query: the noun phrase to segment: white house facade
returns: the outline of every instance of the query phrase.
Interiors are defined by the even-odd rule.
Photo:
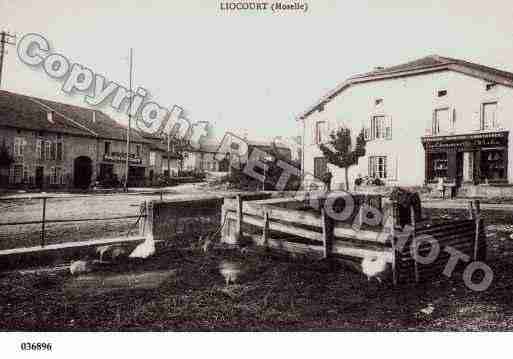
[[[303,133],[304,153],[303,166],[306,184],[320,178],[328,167],[333,174],[333,188],[342,185],[344,179],[343,170],[327,164],[318,145],[326,141],[330,132],[340,126],[349,127],[354,138],[363,128],[367,139],[366,154],[349,171],[350,187],[358,175],[381,178],[387,185],[418,186],[437,182],[440,178],[459,187],[483,184],[500,184],[513,183],[513,153],[510,145],[513,128],[513,74],[469,62],[437,56],[429,56],[406,64],[385,68],[379,68],[372,72],[352,77],[324,97],[300,116],[299,120]]]

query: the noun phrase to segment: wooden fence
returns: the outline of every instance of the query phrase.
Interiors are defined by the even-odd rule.
[[[459,250],[475,260],[483,259],[486,251],[486,242],[483,222],[480,218],[478,207],[469,212],[470,219],[459,221],[449,221],[437,223],[416,222],[413,208],[409,228],[400,228],[397,224],[397,203],[392,204],[389,211],[383,214],[382,199],[380,195],[366,195],[358,194],[353,196],[355,205],[349,218],[344,221],[334,221],[323,206],[327,198],[319,197],[314,200],[320,204],[317,211],[304,204],[309,198],[271,199],[252,201],[245,201],[240,197],[233,199],[226,199],[222,208],[224,226],[222,236],[224,242],[234,244],[254,244],[287,253],[301,254],[320,259],[330,258],[343,261],[362,271],[361,263],[364,258],[379,258],[385,262],[390,269],[390,276],[395,284],[407,282],[412,280],[417,282],[429,279],[441,274],[450,254],[444,251],[447,245]],[[431,264],[421,265],[412,258],[412,246],[418,246],[418,255],[425,255],[430,249],[430,244],[423,240],[429,235],[436,240],[440,247],[440,255]],[[377,210],[384,215],[385,219],[374,225],[366,225],[362,216],[366,215],[364,204]]]

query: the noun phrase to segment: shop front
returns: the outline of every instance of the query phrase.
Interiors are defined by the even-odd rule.
[[[111,186],[121,185],[124,181],[126,166],[126,152],[112,152],[103,156],[103,160],[100,164],[99,181]],[[131,153],[128,159],[129,166],[128,171],[128,186],[144,186],[145,182],[145,174],[146,170],[141,157]]]
[[[427,183],[435,183],[442,179],[447,183],[451,183],[457,188],[465,184],[493,184],[508,183],[508,131],[488,132],[469,134],[442,136],[429,136],[421,138],[425,153],[425,177]]]

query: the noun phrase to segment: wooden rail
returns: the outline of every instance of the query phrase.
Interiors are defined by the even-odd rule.
[[[298,200],[288,199],[276,199],[245,202],[240,197],[233,200],[226,199],[222,211],[227,220],[222,239],[231,244],[237,243],[244,237],[251,239],[254,244],[291,253],[313,255],[320,258],[327,258],[340,256],[355,257],[360,259],[371,256],[381,256],[390,264],[393,260],[393,254],[391,237],[382,231],[381,225],[378,229],[356,229],[345,223],[336,222],[322,209],[320,214],[302,210],[279,207],[277,205],[285,203],[286,207],[300,208]],[[255,228],[262,235],[243,230],[248,226]]]
[[[420,282],[441,275],[447,261],[448,254],[443,250],[449,246],[461,251],[474,260],[482,260],[486,253],[486,235],[479,210],[479,203],[473,202],[469,212],[469,219],[434,223],[423,221],[417,222],[412,206],[409,227],[401,228],[397,226],[396,210],[392,211],[386,222],[373,226],[359,226],[362,221],[362,204],[369,202],[359,200],[360,208],[357,216],[352,216],[357,225],[332,220],[321,205],[318,212],[305,210],[297,199],[281,199],[246,201],[239,197],[232,200],[226,199],[222,208],[223,218],[226,222],[222,237],[225,242],[236,244],[244,238],[249,239],[257,245],[289,253],[303,254],[320,258],[348,259],[354,263],[361,263],[362,259],[377,257],[382,259],[390,265],[392,281],[396,284],[413,281]],[[440,254],[433,263],[423,265],[412,256],[412,247],[420,256],[429,253],[430,245],[421,239],[431,236],[440,244]],[[378,202],[373,198],[374,203]]]

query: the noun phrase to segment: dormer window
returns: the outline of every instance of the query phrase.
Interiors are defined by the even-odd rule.
[[[53,111],[47,111],[46,114],[46,120],[51,123],[53,124],[54,122],[54,116]]]
[[[440,90],[437,92],[437,96],[439,97],[443,97],[447,95],[447,90]]]

